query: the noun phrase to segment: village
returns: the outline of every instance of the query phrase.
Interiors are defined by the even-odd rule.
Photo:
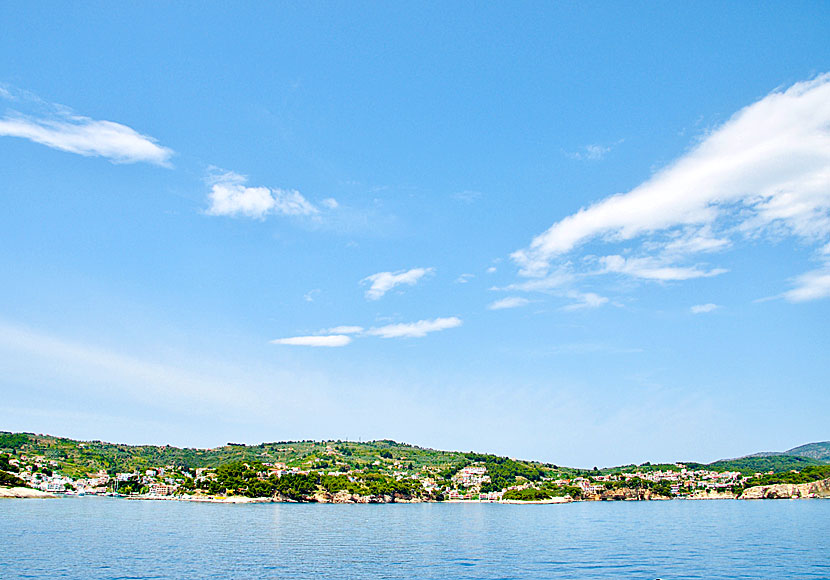
[[[595,473],[571,477],[543,477],[538,481],[527,481],[519,477],[515,484],[496,490],[491,489],[491,477],[485,465],[472,464],[462,467],[448,478],[442,478],[433,469],[412,473],[396,462],[389,470],[388,477],[398,481],[410,481],[422,489],[424,498],[453,501],[499,502],[507,499],[538,498],[543,490],[553,490],[559,501],[617,499],[610,492],[621,489],[643,489],[654,490],[650,495],[633,496],[638,499],[701,498],[728,494],[752,478],[736,471],[693,470],[680,463],[664,469],[633,470],[614,473]],[[29,486],[53,494],[76,495],[104,495],[143,498],[205,497],[217,495],[206,490],[216,488],[217,469],[207,467],[192,469],[174,465],[165,465],[127,472],[108,473],[104,469],[75,479],[61,472],[59,462],[42,456],[21,454],[8,460],[9,465],[18,470],[16,475]],[[255,476],[261,480],[319,473],[330,478],[345,478],[352,483],[358,481],[363,474],[362,470],[316,472],[279,462],[263,464]],[[761,477],[764,473],[757,473],[752,477]]]

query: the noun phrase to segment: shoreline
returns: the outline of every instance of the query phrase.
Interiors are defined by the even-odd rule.
[[[714,496],[696,496],[642,500],[633,499],[615,500],[577,500],[570,498],[559,497],[542,500],[523,501],[519,500],[450,500],[438,501],[434,500],[374,502],[327,502],[292,500],[269,497],[223,496],[207,497],[183,496],[136,496],[121,496],[116,498],[137,501],[175,501],[201,503],[232,504],[254,504],[271,503],[294,504],[380,504],[402,504],[419,503],[442,504],[491,504],[514,505],[557,505],[575,503],[616,503],[625,501],[629,502],[672,501],[755,501],[759,499],[797,499],[801,500],[818,499],[830,499],[826,497],[761,498],[749,498]]]
[[[55,499],[60,496],[36,489],[24,487],[0,487],[0,498],[15,499]]]

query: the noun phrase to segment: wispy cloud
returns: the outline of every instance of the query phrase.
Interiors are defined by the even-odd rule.
[[[368,276],[361,280],[361,284],[370,284],[369,288],[365,293],[366,298],[370,300],[377,300],[384,296],[388,291],[397,286],[402,285],[406,285],[413,286],[425,276],[434,272],[434,268],[415,268],[408,270],[404,270],[393,272],[381,272]]]
[[[462,319],[455,317],[449,317],[445,318],[438,318],[431,320],[422,320],[411,323],[406,323],[392,324],[376,328],[370,329],[367,334],[384,338],[424,337],[429,333],[440,331],[457,327],[462,324]]]
[[[157,140],[126,125],[108,120],[96,120],[76,113],[67,107],[46,101],[31,93],[8,86],[0,86],[0,98],[15,108],[6,108],[4,115],[0,120],[0,136],[18,137],[56,149],[85,156],[104,157],[115,163],[128,163],[145,162],[168,167],[174,152],[169,148],[159,145]]]
[[[210,205],[206,213],[217,216],[242,216],[263,219],[268,215],[306,216],[318,214],[320,210],[295,190],[287,190],[264,187],[246,187],[247,177],[233,172],[223,172],[211,176],[208,180],[212,188],[208,196]]]
[[[360,326],[348,325],[343,325],[330,328],[322,332],[324,334],[355,334],[363,332],[364,328]]]
[[[145,162],[168,167],[174,151],[157,143],[156,139],[138,132],[128,126],[110,121],[93,119],[68,113],[56,114],[50,118],[36,118],[12,112],[5,115],[0,121],[0,136],[20,137],[59,150],[87,156],[104,157],[116,163],[128,163]]]
[[[333,335],[319,336],[314,335],[310,336],[301,336],[282,338],[270,341],[271,344],[297,346],[322,347],[341,347],[350,344],[352,341],[351,337],[344,335]]]
[[[14,353],[17,358],[22,358],[32,370],[58,369],[60,377],[58,384],[80,377],[86,388],[99,388],[111,392],[113,384],[123,386],[119,390],[138,400],[161,406],[179,405],[192,409],[209,403],[219,405],[227,409],[241,407],[252,409],[257,397],[246,388],[232,382],[219,379],[204,371],[204,364],[198,372],[184,367],[174,366],[116,351],[55,336],[0,320],[0,352]]]
[[[455,282],[458,283],[462,284],[466,283],[470,280],[475,277],[475,275],[470,273],[463,273],[457,278]]]
[[[589,160],[587,161],[601,160],[613,148],[610,146],[605,146],[598,144],[589,144],[576,151],[565,153],[569,158],[582,161]]]
[[[692,267],[665,266],[662,260],[650,257],[638,258],[626,258],[618,255],[604,256],[599,260],[603,267],[603,272],[618,273],[638,278],[662,281],[673,281],[716,276],[728,271],[724,269],[703,270],[696,266]]]
[[[719,308],[719,306],[713,303],[708,303],[706,304],[695,305],[690,308],[691,313],[696,314],[710,313]]]
[[[783,294],[783,297],[790,302],[801,302],[830,297],[830,263],[822,269],[811,271],[803,274],[795,279],[795,287]]]
[[[491,303],[487,306],[487,309],[492,310],[511,309],[525,306],[530,302],[527,298],[512,296],[497,300]]]
[[[350,344],[354,337],[358,338],[370,336],[385,338],[421,338],[430,333],[452,328],[462,325],[462,319],[455,317],[447,317],[428,320],[421,320],[416,322],[391,324],[366,330],[363,326],[351,325],[343,325],[321,330],[319,334],[281,338],[270,341],[270,344],[296,346],[323,347],[341,347]]]
[[[778,237],[790,234],[809,244],[825,245],[830,237],[830,74],[774,92],[735,114],[731,119],[702,138],[692,150],[631,191],[613,195],[560,220],[532,240],[530,245],[511,254],[523,277],[545,278],[554,264],[568,259],[568,255],[589,242],[633,245],[631,257],[607,256],[602,263],[605,271],[654,280],[681,280],[721,274],[726,270],[687,263],[700,253],[720,251],[742,239],[773,233]],[[785,297],[795,301],[825,297],[822,270],[805,274]]]
[[[566,293],[566,297],[576,301],[561,308],[566,311],[571,311],[597,308],[609,302],[608,298],[592,292],[585,292],[571,291]]]

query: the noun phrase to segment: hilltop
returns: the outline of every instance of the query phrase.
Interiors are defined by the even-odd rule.
[[[830,441],[823,442],[810,443],[789,450],[783,453],[785,455],[792,455],[810,458],[826,462],[830,462]]]

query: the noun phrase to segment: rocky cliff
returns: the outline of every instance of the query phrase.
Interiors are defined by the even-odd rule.
[[[752,487],[745,490],[742,494],[739,499],[786,499],[809,498],[830,498],[830,478],[814,482],[801,484],[780,484]]]
[[[596,494],[586,494],[584,498],[587,501],[639,501],[658,500],[671,499],[657,494],[647,489],[635,489],[624,487],[610,490],[606,490]]]

